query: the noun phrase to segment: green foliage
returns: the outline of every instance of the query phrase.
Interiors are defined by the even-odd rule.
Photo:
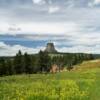
[[[7,70],[4,58],[1,58],[0,61],[0,75],[6,75],[7,74]]]
[[[38,54],[30,55],[26,53],[23,55],[20,50],[19,51],[16,55],[15,57],[12,57],[8,59],[4,58],[1,58],[0,61],[0,76],[5,75],[21,74],[26,73],[26,74],[39,73],[46,73],[50,71],[52,65],[56,64],[59,68],[59,71],[65,67],[69,70],[71,70],[72,69],[74,65],[79,64],[86,60],[86,61],[89,60],[93,59],[93,55],[91,54],[75,53],[57,53],[49,54],[46,52],[40,51]]]
[[[32,74],[33,70],[31,63],[32,62],[31,59],[30,54],[29,56],[26,52],[23,57],[24,64],[23,62],[25,73]]]
[[[8,59],[7,61],[6,59],[6,64],[7,68],[6,66],[7,70],[7,75],[11,75],[15,74],[15,70],[13,66],[12,61]]]
[[[77,71],[66,72],[54,74],[47,74],[49,75],[41,74],[31,74],[30,76],[26,75],[18,75],[2,77],[0,79],[0,100],[98,100],[98,98],[100,98],[100,78],[99,79],[100,74],[100,70],[99,68],[97,69],[89,70],[81,72]]]
[[[40,67],[40,71],[43,72],[49,71],[50,69],[50,65],[51,67],[50,62],[50,57],[49,57],[47,52],[40,51],[38,55],[38,66]]]
[[[19,51],[14,58],[14,65],[13,63],[16,73],[16,74],[20,74],[24,72],[24,68],[23,63],[22,54],[20,50]]]

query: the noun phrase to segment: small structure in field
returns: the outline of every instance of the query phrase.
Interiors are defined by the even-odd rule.
[[[51,73],[54,73],[59,72],[59,67],[55,64],[53,65],[52,66],[50,70]]]

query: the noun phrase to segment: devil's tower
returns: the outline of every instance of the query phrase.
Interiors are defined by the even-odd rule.
[[[53,43],[47,43],[47,45],[45,51],[45,52],[52,53],[57,53],[57,50],[55,48]]]

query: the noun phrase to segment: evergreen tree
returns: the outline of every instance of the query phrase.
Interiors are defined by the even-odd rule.
[[[51,67],[50,61],[50,57],[49,57],[47,52],[44,52],[40,50],[39,54],[38,55],[38,64],[40,68],[40,72],[46,72],[50,70],[50,65]]]
[[[26,52],[24,55],[24,63],[25,73],[31,74],[32,72],[33,74],[33,70],[31,58]]]
[[[20,50],[19,51],[14,58],[14,66],[16,73],[16,74],[20,74],[24,72],[24,68],[22,55],[22,54]]]
[[[33,71],[33,73],[37,73],[41,70],[40,69],[38,61],[38,56],[37,55],[33,55],[31,58],[31,63]]]
[[[14,65],[13,67],[12,60],[7,60],[6,64],[8,72],[8,75],[12,75],[15,74]]]
[[[6,75],[7,74],[6,71],[7,71],[5,62],[4,58],[1,58],[0,61],[0,75],[3,76],[1,75]]]

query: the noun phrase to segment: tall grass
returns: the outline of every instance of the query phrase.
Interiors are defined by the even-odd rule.
[[[99,94],[100,88],[100,80],[99,78],[100,74],[100,70],[98,67],[97,69],[93,69],[85,71],[77,71],[65,72],[54,74],[50,74],[44,75],[46,74],[41,74],[23,75],[18,75],[12,76],[0,77],[0,100],[98,100],[99,97],[100,99],[100,92]]]

